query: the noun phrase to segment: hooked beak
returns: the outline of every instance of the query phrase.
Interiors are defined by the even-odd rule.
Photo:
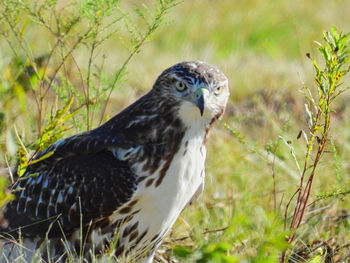
[[[198,88],[194,93],[194,101],[197,107],[199,108],[201,116],[203,116],[204,108],[204,96],[203,91],[206,89],[202,88]]]

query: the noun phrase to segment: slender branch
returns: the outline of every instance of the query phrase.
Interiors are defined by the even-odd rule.
[[[85,98],[86,102],[87,118],[87,130],[90,130],[90,89],[90,88],[91,69],[93,57],[96,46],[97,45],[98,25],[97,25],[95,29],[94,39],[93,40],[90,51],[88,66],[87,78],[86,80],[87,86],[87,90]]]
[[[315,82],[317,86],[319,95],[319,99],[317,104],[312,98],[307,97],[308,101],[313,107],[315,114],[314,116],[313,111],[308,111],[311,124],[309,136],[307,140],[307,150],[305,156],[304,165],[298,188],[287,205],[285,212],[285,224],[287,220],[287,212],[291,201],[297,192],[298,195],[292,219],[290,225],[290,230],[292,230],[292,235],[288,240],[291,244],[296,236],[296,231],[302,223],[311,193],[312,184],[316,174],[317,167],[325,150],[326,145],[329,141],[329,135],[331,119],[331,104],[339,93],[335,90],[342,84],[337,84],[339,81],[349,70],[341,70],[349,58],[349,53],[345,44],[348,42],[348,35],[338,34],[335,28],[332,28],[332,33],[327,32],[323,35],[327,45],[320,45],[319,51],[324,55],[325,62],[325,69],[321,70],[315,60],[312,60],[316,73]],[[309,160],[312,160],[312,168],[309,174]],[[282,261],[284,261],[285,255],[285,251],[282,255]],[[338,60],[338,55],[343,57],[343,60]],[[312,148],[315,143],[317,145],[316,149]],[[310,54],[306,55],[311,59]]]
[[[65,62],[68,57],[71,56],[72,52],[76,49],[83,39],[85,39],[87,35],[91,32],[92,28],[93,27],[89,27],[88,30],[86,30],[84,34],[79,37],[77,41],[76,41],[72,47],[64,57],[61,62],[56,69],[50,82],[46,90],[43,95],[43,97],[45,97],[47,93],[50,89],[52,86],[53,82],[56,77],[58,72]]]
[[[225,227],[212,230],[207,230],[202,232],[203,236],[205,234],[209,234],[213,233],[222,232],[228,229],[231,226],[227,226]],[[190,234],[189,236],[185,236],[180,238],[173,239],[173,241],[177,242],[179,241],[183,241],[191,237]]]
[[[145,34],[144,34],[136,45],[134,45],[133,49],[120,68],[117,72],[111,86],[106,100],[103,107],[99,124],[101,124],[104,118],[107,106],[109,102],[112,92],[114,89],[116,84],[124,71],[125,71],[126,67],[130,61],[139,51],[141,47],[145,42],[160,25],[160,23],[163,17],[168,10],[169,9],[173,7],[175,5],[170,5],[168,6],[161,6],[160,10],[155,17],[153,22],[151,26],[150,26]]]

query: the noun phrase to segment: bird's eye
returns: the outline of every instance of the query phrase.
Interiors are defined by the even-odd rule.
[[[176,89],[181,92],[185,90],[186,90],[187,86],[181,81],[177,81],[176,84]]]
[[[223,86],[219,86],[221,87],[217,87],[214,92],[216,96],[217,95],[220,95],[224,89]]]

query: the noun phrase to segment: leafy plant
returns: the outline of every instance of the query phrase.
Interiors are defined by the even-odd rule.
[[[55,114],[51,113],[48,125],[44,128],[42,133],[36,142],[30,145],[30,148],[36,150],[34,152],[29,154],[26,148],[20,138],[18,137],[19,146],[18,153],[19,157],[19,161],[17,171],[17,175],[20,177],[25,173],[26,169],[29,164],[33,164],[51,156],[54,152],[49,152],[37,159],[33,160],[36,154],[43,150],[61,138],[63,134],[67,129],[64,122],[73,117],[78,112],[76,111],[69,113],[68,112],[74,100],[72,97],[62,110],[58,109]]]
[[[301,131],[300,134],[306,139],[306,151],[303,167],[300,171],[300,180],[298,188],[286,207],[285,216],[286,221],[287,217],[288,208],[294,196],[297,198],[290,224],[291,235],[288,239],[289,244],[293,242],[297,234],[297,230],[302,223],[308,203],[312,186],[319,164],[327,145],[330,144],[330,129],[334,100],[346,90],[342,86],[341,79],[349,72],[350,68],[347,64],[350,52],[346,44],[348,43],[350,34],[339,33],[334,26],[330,32],[324,32],[324,44],[316,42],[319,47],[318,51],[322,54],[324,61],[324,68],[322,68],[308,52],[307,57],[311,59],[315,70],[315,82],[318,93],[318,99],[313,98],[311,90],[307,88],[304,89],[307,101],[305,105],[308,116],[308,131]],[[299,167],[298,161],[295,159],[298,167]]]
[[[312,60],[316,73],[315,82],[318,89],[318,100],[316,101],[312,98],[310,89],[306,89],[307,99],[307,111],[309,119],[309,133],[306,137],[307,151],[300,181],[300,185],[297,191],[297,203],[293,215],[292,221],[290,226],[291,230],[297,229],[301,224],[310,193],[317,166],[324,151],[327,143],[329,143],[332,106],[333,100],[346,90],[340,88],[342,84],[340,81],[349,71],[350,67],[344,68],[349,59],[349,51],[346,46],[349,34],[338,33],[334,26],[331,32],[324,32],[325,46],[318,42],[319,47],[319,51],[323,54],[325,62],[325,67],[322,71],[314,58]],[[315,157],[311,158],[315,146]],[[292,242],[295,234],[290,239]],[[313,158],[313,164],[309,163]],[[309,175],[306,181],[306,176]],[[307,56],[311,59],[310,55]],[[307,183],[304,185],[304,181]]]

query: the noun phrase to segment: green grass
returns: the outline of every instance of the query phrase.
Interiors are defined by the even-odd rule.
[[[309,203],[314,202],[306,213],[304,222],[297,233],[296,239],[290,246],[285,242],[289,227],[284,228],[284,213],[288,202],[298,187],[299,180],[298,169],[288,147],[279,136],[291,142],[301,166],[306,149],[303,137],[296,139],[300,130],[307,130],[307,118],[304,106],[306,100],[300,91],[305,85],[317,95],[312,64],[305,54],[309,53],[319,61],[321,57],[317,52],[317,46],[313,41],[322,41],[322,30],[329,30],[334,24],[343,32],[349,31],[350,21],[348,17],[350,1],[275,1],[192,0],[184,2],[173,9],[167,18],[173,22],[160,28],[153,37],[130,62],[123,80],[114,92],[108,105],[106,119],[115,114],[150,89],[160,71],[173,64],[183,60],[205,60],[220,67],[230,79],[231,95],[225,117],[215,126],[208,143],[206,190],[196,204],[184,211],[164,243],[158,256],[172,260],[176,254],[186,256],[181,262],[278,262],[282,251],[288,246],[288,254],[297,253],[289,262],[302,262],[316,253],[319,245],[322,250],[322,256],[331,262],[345,261],[350,254],[347,244],[350,240],[349,210],[350,206],[348,195],[333,196],[339,192],[349,191],[350,127],[350,109],[348,105],[350,93],[345,93],[335,101],[331,134],[334,146],[328,145],[316,173]],[[2,150],[1,155],[11,159],[15,151],[5,141],[14,136],[12,123],[14,123],[27,144],[36,138],[36,111],[27,111],[36,107],[33,98],[27,95],[24,108],[6,108],[6,113],[16,116],[1,135]],[[99,50],[97,61],[102,61],[102,55],[106,55],[104,72],[108,77],[117,70],[128,53],[119,39],[129,34],[124,30],[107,40]],[[52,44],[48,32],[42,33],[35,24],[30,24],[24,35],[35,56],[45,54]],[[5,77],[5,71],[13,55],[4,38],[0,38],[0,58],[1,78]],[[74,55],[78,63],[87,66],[88,49],[83,47],[78,49]],[[70,83],[79,87],[78,72],[74,68]],[[10,103],[19,98],[23,98],[23,94],[11,94],[5,98]],[[66,132],[65,136],[83,130],[86,126],[79,125]],[[128,10],[139,1],[125,1],[121,4]],[[296,204],[294,198],[289,207],[288,221]],[[224,126],[226,122],[237,133],[232,133]],[[136,23],[143,26],[141,18],[135,18]],[[334,193],[331,197],[320,199],[328,193]],[[343,86],[350,86],[348,76]],[[3,157],[0,163],[5,166]]]

